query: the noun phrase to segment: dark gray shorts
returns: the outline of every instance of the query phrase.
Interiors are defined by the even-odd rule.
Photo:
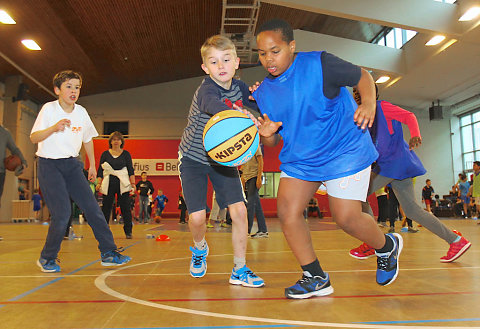
[[[221,210],[229,205],[239,202],[245,202],[245,198],[241,182],[237,168],[222,166],[209,166],[193,160],[187,157],[182,157],[180,160],[179,171],[184,197],[189,213],[192,213],[206,209],[207,201],[208,178],[209,178],[216,193],[216,200]]]

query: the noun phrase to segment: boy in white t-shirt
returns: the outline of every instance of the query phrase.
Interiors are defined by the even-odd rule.
[[[129,262],[132,258],[120,254],[115,244],[111,231],[83,173],[83,165],[77,158],[83,142],[89,161],[88,179],[93,181],[96,177],[96,171],[93,142],[91,138],[99,136],[85,108],[75,103],[78,99],[82,82],[81,74],[71,71],[63,71],[56,74],[53,80],[54,92],[59,97],[57,101],[46,103],[40,111],[32,129],[30,136],[31,141],[39,144],[36,154],[39,158],[38,163],[38,179],[43,196],[51,214],[51,221],[45,244],[37,264],[43,272],[60,272],[60,266],[55,262],[68,224],[71,212],[70,199],[74,201],[85,214],[98,242],[103,266],[118,266]]]

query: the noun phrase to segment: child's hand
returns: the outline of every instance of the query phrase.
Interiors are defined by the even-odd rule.
[[[409,150],[413,150],[415,148],[419,147],[421,145],[422,141],[421,137],[417,137],[419,136],[415,137],[412,137],[409,142]]]
[[[54,125],[54,131],[56,132],[60,131],[64,131],[66,127],[70,127],[71,123],[71,121],[67,119],[63,119],[59,121]]]
[[[256,83],[255,81],[255,84],[249,87],[249,91],[252,93],[259,87],[261,83],[257,81]],[[254,101],[255,100],[252,94],[251,96],[250,94],[249,99]]]
[[[360,104],[355,112],[354,117],[354,122],[356,122],[357,126],[361,126],[361,129],[365,129],[368,127],[372,127],[375,117],[376,110],[376,106],[375,103],[368,105],[367,103],[364,103]]]
[[[90,182],[94,182],[95,181],[97,176],[97,172],[95,167],[91,166],[89,169],[88,174],[88,179]]]
[[[284,123],[280,122],[275,122],[270,120],[267,114],[263,114],[263,118],[259,116],[258,120],[260,124],[259,129],[259,134],[264,137],[270,137],[274,135],[282,125]]]
[[[259,121],[248,111],[242,108],[235,104],[233,104],[233,108],[236,110],[241,112],[247,115],[254,123],[257,127],[257,129],[260,125]]]

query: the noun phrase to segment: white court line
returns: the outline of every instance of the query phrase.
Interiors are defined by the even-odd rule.
[[[122,300],[142,305],[170,311],[225,319],[234,320],[251,321],[267,323],[284,324],[300,326],[332,327],[337,328],[353,328],[376,329],[411,329],[415,328],[422,329],[438,329],[438,326],[406,326],[384,325],[350,324],[307,321],[303,321],[280,319],[245,316],[212,312],[208,312],[185,308],[171,306],[140,299],[125,295],[110,288],[106,283],[106,279],[110,276],[114,275],[116,272],[135,267],[160,262],[167,261],[169,260],[159,260],[126,266],[119,269],[106,272],[102,274],[95,279],[95,284],[100,290],[109,295]],[[464,329],[467,327],[445,327],[447,326],[441,328],[454,329]],[[479,329],[480,327],[469,327]]]
[[[157,276],[190,276],[189,273],[182,272],[180,273],[140,273],[118,274],[111,274],[110,276],[114,277]],[[450,268],[446,267],[438,268],[402,268],[400,272],[409,271],[417,271],[460,270],[475,270],[480,269],[480,266],[473,266],[471,267],[462,267],[456,268],[452,267]],[[0,278],[51,278],[63,277],[64,275],[0,275]],[[299,272],[297,271],[255,271],[255,273],[260,274],[294,274]],[[92,277],[98,277],[98,274],[75,274],[73,275],[65,276],[65,279],[71,278]],[[329,270],[328,273],[351,273],[351,270]],[[208,272],[209,275],[227,275],[231,274],[231,272]],[[355,272],[375,272],[377,269],[370,269],[368,270],[355,270]],[[170,260],[159,260],[153,262],[159,262],[168,261]],[[151,262],[141,264],[144,265]]]

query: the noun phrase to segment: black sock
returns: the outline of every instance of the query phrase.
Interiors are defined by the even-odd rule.
[[[380,249],[376,249],[376,252],[379,253],[386,253],[392,251],[394,247],[394,243],[391,237],[387,235],[385,235],[385,245]]]
[[[317,258],[315,261],[309,264],[302,266],[301,267],[303,271],[307,271],[308,272],[313,276],[319,276],[323,278],[327,277],[326,276],[321,267]]]

